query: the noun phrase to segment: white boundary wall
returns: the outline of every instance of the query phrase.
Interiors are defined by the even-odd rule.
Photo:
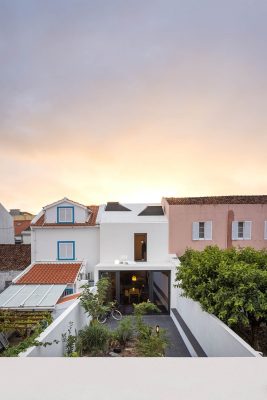
[[[67,332],[70,322],[73,322],[72,330],[72,334],[75,334],[75,328],[78,332],[82,328],[89,323],[90,319],[83,309],[80,304],[80,300],[78,299],[70,305],[65,311],[48,326],[46,330],[41,333],[41,335],[36,339],[41,342],[53,342],[53,340],[59,340],[58,344],[54,343],[45,347],[41,346],[32,347],[28,349],[24,352],[19,355],[21,357],[62,357],[64,354],[64,344],[62,341],[62,334]]]
[[[177,300],[176,308],[183,319],[208,357],[260,357],[260,354],[256,351],[226,325],[216,317],[202,310],[199,303],[187,298],[180,296],[181,290],[179,289],[172,289],[177,292],[176,296]]]

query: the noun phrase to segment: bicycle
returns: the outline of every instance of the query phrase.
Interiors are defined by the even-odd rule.
[[[122,315],[120,311],[116,308],[116,302],[112,303],[111,307],[108,311],[103,314],[102,314],[97,317],[97,321],[102,324],[103,324],[111,317],[116,320],[118,321],[122,319]]]

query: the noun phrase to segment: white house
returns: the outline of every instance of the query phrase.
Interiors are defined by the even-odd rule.
[[[168,220],[163,211],[161,204],[122,204],[113,202],[106,205],[105,209],[101,211],[100,228],[100,262],[95,268],[95,281],[101,276],[109,276],[112,283],[111,296],[127,309],[134,302],[149,300],[155,302],[165,312],[169,312],[173,302],[172,291],[177,260],[176,256],[171,256],[168,251]]]
[[[13,218],[0,202],[0,244],[14,244],[14,233]]]
[[[98,206],[85,206],[65,198],[43,208],[43,209],[33,220],[31,225],[32,233],[32,262],[41,262],[45,261],[54,262],[75,262],[73,261],[83,262],[85,269],[85,273],[92,272],[95,266],[99,261],[99,233]]]

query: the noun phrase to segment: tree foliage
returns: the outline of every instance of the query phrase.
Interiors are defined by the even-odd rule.
[[[94,293],[89,285],[83,285],[83,291],[79,297],[82,306],[88,314],[92,317],[92,321],[95,322],[98,316],[106,313],[109,308],[110,308],[110,304],[105,304],[107,296],[107,292],[110,285],[110,282],[108,278],[102,278],[98,280],[96,285],[98,290]]]
[[[251,327],[251,342],[257,349],[257,331],[261,323],[267,321],[267,250],[257,250],[248,247],[241,249],[234,248],[222,250],[215,246],[208,246],[202,251],[196,251],[189,248],[180,259],[181,263],[177,270],[176,276],[177,286],[183,290],[183,295],[199,302],[204,310],[215,315],[230,326],[240,324]]]

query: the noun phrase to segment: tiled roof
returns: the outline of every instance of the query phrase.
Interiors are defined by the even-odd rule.
[[[21,233],[29,228],[31,223],[31,220],[14,220],[14,225],[15,235],[21,235]]]
[[[61,223],[63,224],[57,223],[45,223],[45,214],[44,214],[31,226],[43,226],[47,227],[52,226],[65,226],[63,227],[70,226],[94,226],[96,225],[96,221],[99,208],[99,206],[93,205],[86,207],[92,211],[92,212],[89,219],[86,223]]]
[[[81,295],[80,291],[79,293],[74,293],[74,294],[63,297],[62,297],[58,300],[57,304],[59,304],[72,300],[76,299]]]
[[[30,265],[31,261],[31,244],[0,244],[0,271],[23,270]]]
[[[169,205],[189,205],[220,204],[267,204],[267,195],[233,195],[231,196],[211,196],[199,197],[195,197],[165,198]]]
[[[39,263],[41,264],[36,264],[16,282],[16,284],[63,284],[74,283],[81,266],[81,263]]]

